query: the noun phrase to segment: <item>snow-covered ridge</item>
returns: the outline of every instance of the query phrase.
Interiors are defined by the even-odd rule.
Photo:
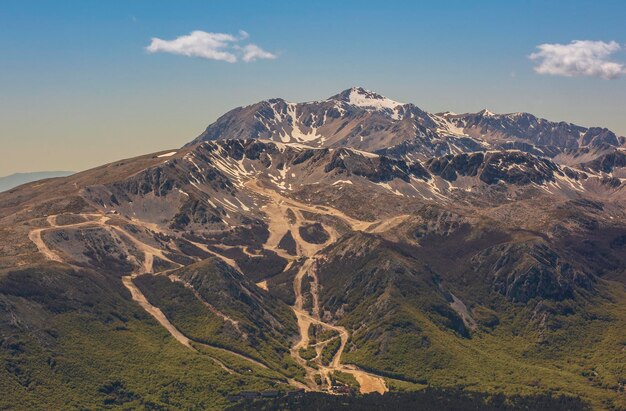
[[[347,100],[347,103],[355,106],[378,109],[394,109],[405,104],[387,98],[369,90],[366,90],[362,88],[352,87]]]
[[[401,118],[402,107],[406,104],[392,100],[372,91],[359,87],[353,87],[337,95],[329,98],[327,101],[340,101],[344,104],[368,110],[377,111],[382,111],[389,115],[396,120]]]
[[[481,115],[485,117],[492,117],[496,116],[496,114],[492,112],[485,108],[484,109],[478,112],[477,114]]]
[[[430,113],[411,103],[402,103],[361,87],[351,87],[320,101],[294,103],[280,98],[269,99],[244,108],[235,109],[221,117],[194,141],[241,138],[259,138],[286,143],[296,143],[311,147],[348,146],[374,152],[382,152],[392,157],[423,158],[440,154],[453,154],[503,148],[519,148],[531,153],[553,156],[572,147],[595,147],[607,144],[614,147],[621,146],[626,139],[621,139],[609,130],[597,128],[590,129],[563,122],[551,122],[523,112],[501,114],[485,109],[476,112],[458,113],[448,112]]]

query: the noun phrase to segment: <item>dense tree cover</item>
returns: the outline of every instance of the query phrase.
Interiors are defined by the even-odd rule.
[[[230,407],[229,410],[261,410],[265,411],[284,410],[312,411],[329,410],[407,410],[419,411],[434,410],[465,411],[470,410],[493,411],[536,410],[568,411],[587,410],[591,409],[589,405],[577,398],[564,396],[555,397],[549,394],[528,396],[507,396],[500,394],[494,395],[450,389],[427,388],[421,391],[409,393],[388,393],[384,395],[374,394],[351,396],[328,395],[317,393],[305,393],[295,396],[289,396],[273,399],[244,400]]]

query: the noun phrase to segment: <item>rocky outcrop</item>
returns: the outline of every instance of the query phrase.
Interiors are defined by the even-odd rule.
[[[538,241],[531,241],[522,243],[505,243],[484,250],[474,257],[472,270],[485,276],[491,282],[493,290],[503,295],[510,301],[524,303],[534,298],[547,299],[558,301],[575,297],[574,293],[577,288],[591,289],[594,281],[593,276],[587,273],[581,268],[574,266],[545,243]]]
[[[453,122],[456,126],[465,130],[470,134],[497,137],[505,139],[519,139],[541,148],[545,147],[550,150],[561,149],[573,149],[585,146],[597,147],[606,144],[616,146],[620,145],[620,141],[614,133],[607,129],[597,127],[587,128],[564,122],[554,122],[540,118],[528,113],[496,114],[492,113],[487,110],[483,110],[478,113],[448,116],[449,120]]]
[[[345,171],[348,175],[352,174],[364,177],[373,182],[386,182],[398,178],[408,182],[412,176],[426,181],[430,175],[419,162],[409,163],[405,161],[392,159],[384,156],[368,155],[363,155],[347,149],[338,149],[333,152],[329,163],[325,166],[324,171],[328,173],[334,170]]]
[[[626,167],[626,153],[622,151],[615,151],[601,156],[591,161],[581,164],[580,168],[584,170],[607,173],[611,173],[617,168],[621,168]]]
[[[460,176],[477,177],[486,184],[496,184],[501,181],[508,184],[527,185],[532,183],[539,184],[555,181],[555,174],[565,175],[555,163],[545,158],[536,157],[529,154],[517,151],[504,151],[502,152],[474,153],[469,154],[449,155],[432,159],[427,162],[427,167],[429,171],[448,181],[454,181]]]

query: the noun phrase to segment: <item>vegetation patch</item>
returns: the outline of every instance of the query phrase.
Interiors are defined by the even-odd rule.
[[[311,360],[317,356],[317,354],[315,348],[310,346],[307,348],[301,348],[299,352],[301,358],[305,360]]]
[[[299,227],[299,233],[303,240],[309,243],[316,244],[323,244],[327,242],[330,237],[327,231],[326,231],[321,223],[312,223],[314,224],[309,224]]]
[[[291,230],[289,230],[281,239],[278,245],[279,248],[286,251],[288,254],[292,255],[296,255],[297,251],[296,243],[294,238],[293,237]]]
[[[358,382],[355,377],[351,374],[340,371],[336,371],[331,374],[331,381],[333,386],[338,385],[345,385],[354,388],[358,389],[360,386]]]
[[[444,389],[428,388],[417,392],[356,395],[331,395],[319,393],[303,393],[265,400],[261,399],[241,401],[228,409],[232,411],[239,410],[296,410],[307,411],[330,410],[354,410],[375,411],[383,409],[424,411],[437,410],[470,410],[493,411],[543,410],[560,411],[583,411],[592,410],[589,405],[578,398],[566,396],[540,395],[529,396],[480,393],[455,389]]]
[[[322,364],[326,365],[330,365],[330,364],[337,353],[341,345],[341,339],[337,338],[330,341],[324,348],[321,355],[321,360]]]

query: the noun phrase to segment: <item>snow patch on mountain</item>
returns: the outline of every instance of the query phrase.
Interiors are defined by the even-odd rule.
[[[323,138],[321,135],[317,134],[317,129],[311,126],[309,132],[303,132],[299,125],[299,121],[296,115],[296,105],[288,102],[288,108],[287,112],[291,119],[292,130],[291,131],[290,136],[298,142],[309,142]],[[290,141],[288,136],[282,137],[281,135],[281,139],[285,142]]]
[[[168,157],[175,155],[177,152],[177,151],[174,151],[166,153],[156,156],[159,158]]]
[[[398,102],[385,97],[379,94],[361,87],[353,87],[335,96],[332,97],[328,100],[339,100],[349,105],[369,110],[378,111],[383,111],[387,113],[395,120],[401,119],[401,111],[398,109],[405,105],[405,103]]]
[[[371,91],[360,88],[353,87],[350,91],[348,103],[355,106],[362,107],[380,109],[394,109],[405,104],[390,99]]]

